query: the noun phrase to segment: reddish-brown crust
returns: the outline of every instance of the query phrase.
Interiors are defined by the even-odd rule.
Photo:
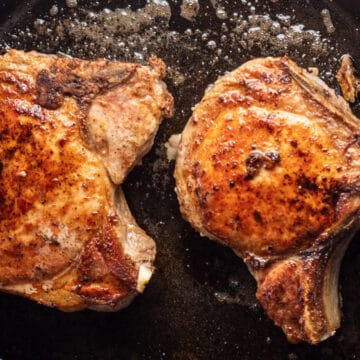
[[[289,341],[295,343],[302,341],[306,341],[311,343],[316,342],[324,336],[328,331],[328,324],[323,312],[322,285],[323,266],[319,254],[311,254],[307,259],[295,258],[278,262],[265,271],[261,276],[264,280],[259,279],[258,284],[257,297],[270,318],[274,320],[275,324],[282,327]]]
[[[136,291],[138,271],[129,257],[124,252],[120,244],[118,236],[114,229],[114,225],[121,221],[114,211],[111,211],[107,217],[102,231],[95,237],[86,243],[79,265],[80,275],[78,282],[76,286],[76,291],[80,296],[84,297],[89,305],[102,303],[104,304],[115,305],[122,298],[126,297],[129,293]],[[100,287],[94,287],[94,284],[100,284]]]
[[[173,100],[160,79],[164,76],[165,66],[160,59],[152,58],[150,67],[102,60],[86,61],[12,50],[0,59],[0,286],[3,290],[26,296],[43,304],[69,311],[92,307],[108,310],[119,308],[122,302],[132,298],[137,291],[139,267],[144,263],[151,272],[155,253],[155,244],[137,226],[125,204],[121,210],[116,203],[115,187],[110,177],[121,182],[137,159],[148,150],[147,141],[151,142],[162,117],[171,115]],[[136,132],[132,133],[133,138],[120,138],[118,146],[129,150],[118,155],[123,157],[123,167],[108,168],[96,142],[101,140],[102,133],[96,131],[114,123],[121,128],[121,122],[132,120],[118,116],[119,111],[143,120],[141,139],[137,143]],[[104,116],[97,128],[89,128],[88,120],[90,107],[95,103],[101,109],[102,104],[97,104],[97,100],[107,96],[112,100],[112,107],[103,109]],[[138,103],[138,110],[132,113],[120,102],[130,98],[134,104]],[[125,251],[129,227],[137,244],[131,244],[129,252]]]
[[[123,64],[120,69],[117,63],[104,60],[99,60],[95,62],[88,62],[77,59],[70,60],[65,58],[57,58],[49,69],[44,69],[39,72],[36,77],[36,102],[43,107],[49,109],[57,109],[62,105],[65,96],[69,95],[76,98],[78,102],[87,104],[95,97],[104,91],[106,91],[112,87],[117,86],[129,79],[140,66],[136,64],[128,63]],[[97,72],[93,73],[96,66]]]
[[[266,311],[269,317],[274,320],[276,325],[280,326],[284,326],[284,330],[289,340],[295,342],[306,338],[306,334],[303,327],[304,325],[303,315],[304,311],[304,290],[302,286],[302,269],[296,261],[290,261],[280,265],[275,265],[275,268],[270,271],[271,276],[265,276],[265,280],[258,286],[257,297],[260,302]]]
[[[340,258],[345,248],[334,244],[335,235],[338,242],[346,244],[350,236],[359,228],[360,148],[358,131],[360,122],[351,112],[346,102],[319,80],[285,57],[257,59],[248,62],[218,80],[205,94],[201,102],[197,105],[182,134],[175,167],[176,189],[182,214],[198,231],[212,239],[230,247],[243,258],[258,282],[258,298],[271,318],[283,329],[291,342],[305,341],[316,343],[331,335],[339,325],[337,294],[329,289],[337,284],[336,258]]]
[[[336,221],[336,204],[353,160],[343,155],[346,149],[337,149],[333,137],[323,126],[320,120],[333,117],[330,111],[320,104],[292,78],[290,71],[284,64],[285,60],[265,59],[242,67],[218,81],[196,108],[187,126],[186,132],[191,133],[180,145],[177,169],[175,173],[179,184],[177,188],[182,202],[181,192],[189,192],[198,210],[202,230],[240,252],[248,251],[261,256],[292,252],[296,249],[309,247],[316,237]],[[350,144],[354,135],[349,128],[344,129],[343,140]],[[192,213],[187,216],[186,203],[182,211],[191,222]]]
[[[356,146],[350,145],[355,152],[350,151],[343,144],[341,149],[323,124],[326,119],[336,118],[333,113],[319,103],[292,78],[290,70],[284,65],[289,60],[273,59],[264,59],[251,62],[226,76],[215,84],[196,108],[186,127],[180,146],[175,174],[180,201],[184,215],[198,230],[215,238],[239,252],[248,251],[261,256],[285,253],[309,247],[320,234],[338,220],[336,205],[343,190],[352,180],[354,190],[356,179],[350,180],[348,174],[355,160],[360,156]],[[352,129],[345,126],[342,134],[335,135],[346,144],[352,144],[354,137]],[[198,218],[192,219],[194,205]]]
[[[116,291],[102,286],[98,288],[95,284],[87,285],[78,285],[74,291],[90,306],[105,306],[110,309],[116,307],[123,298],[129,296],[129,289],[121,283],[116,285]]]

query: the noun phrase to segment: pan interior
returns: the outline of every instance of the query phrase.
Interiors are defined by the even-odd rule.
[[[173,163],[167,160],[165,144],[171,135],[181,131],[191,114],[191,109],[202,97],[206,87],[218,77],[254,57],[287,55],[304,67],[318,67],[321,77],[330,85],[338,89],[334,79],[343,54],[350,53],[356,62],[360,60],[360,41],[359,21],[334,1],[247,0],[227,1],[216,0],[150,1],[78,1],[72,0],[52,2],[38,0],[27,2],[4,2],[1,14],[0,49],[15,48],[87,58],[104,58],[145,63],[151,53],[161,57],[168,66],[167,84],[176,101],[175,117],[162,123],[152,151],[145,158],[141,167],[135,168],[123,186],[131,209],[138,222],[157,242],[157,272],[143,295],[128,308],[114,315],[89,312],[64,314],[9,295],[0,295],[0,321],[3,326],[0,336],[0,358],[29,358],[50,359],[71,358],[138,359],[267,359],[350,358],[360,358],[360,310],[357,299],[360,295],[360,243],[354,239],[344,260],[340,279],[344,305],[342,326],[334,337],[316,347],[288,344],[283,334],[265,315],[255,299],[255,283],[241,260],[230,251],[199,236],[181,219],[174,190]],[[357,102],[352,108],[359,117],[360,106]]]

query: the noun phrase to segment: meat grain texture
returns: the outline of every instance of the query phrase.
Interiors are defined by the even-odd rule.
[[[154,241],[138,227],[127,206],[124,195],[118,186],[151,146],[162,118],[171,116],[173,100],[161,79],[165,76],[165,66],[162,61],[154,57],[149,60],[150,66],[101,60],[89,61],[12,50],[0,58],[0,171],[0,288],[5,291],[25,296],[42,304],[69,311],[87,308],[106,311],[117,310],[127,305],[138,292],[142,292],[154,269],[153,264],[156,251]]]
[[[340,261],[351,238],[359,228],[360,190],[360,161],[359,134],[360,120],[353,115],[347,103],[317,77],[298,66],[287,57],[254,59],[216,81],[196,107],[183,132],[178,151],[175,171],[176,189],[182,214],[200,233],[232,249],[243,258],[258,285],[257,297],[270,318],[283,329],[290,342],[304,341],[315,344],[331,336],[340,325],[340,304],[338,292],[338,277]]]

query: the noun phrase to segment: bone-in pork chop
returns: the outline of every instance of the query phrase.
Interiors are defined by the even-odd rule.
[[[5,291],[28,297],[42,304],[69,311],[87,308],[110,311],[126,306],[137,293],[143,290],[153,271],[153,261],[156,253],[154,241],[140,229],[131,215],[122,192],[118,187],[132,168],[150,148],[161,119],[172,114],[173,100],[161,79],[165,76],[165,67],[161,60],[152,57],[149,66],[103,60],[88,61],[12,50],[0,58],[0,288]]]
[[[309,73],[287,58],[254,59],[216,81],[196,107],[182,134],[175,170],[176,189],[183,216],[202,234],[231,248],[243,258],[258,284],[257,297],[270,318],[282,328],[291,342],[307,341],[315,344],[332,335],[340,324],[338,277],[340,262],[349,241],[359,227],[360,189],[360,121],[351,112],[347,103],[317,77]]]

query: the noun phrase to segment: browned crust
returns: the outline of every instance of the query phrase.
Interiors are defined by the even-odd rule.
[[[119,242],[118,234],[115,232],[114,225],[121,221],[113,210],[107,217],[103,230],[98,236],[92,239],[86,244],[80,260],[79,268],[80,274],[78,282],[75,286],[76,291],[85,301],[87,305],[98,305],[99,304],[112,306],[116,306],[119,300],[125,297],[131,292],[136,292],[138,269],[128,256],[124,252]]]
[[[269,316],[277,325],[282,327],[289,341],[295,343],[302,341],[306,341],[312,343],[317,343],[324,335],[329,333],[328,324],[323,312],[322,295],[322,280],[321,276],[324,272],[323,265],[321,261],[322,257],[318,254],[312,254],[308,259],[294,258],[275,263],[271,268],[266,270],[262,276],[264,280],[258,283],[257,297]],[[336,329],[330,329],[330,333]]]
[[[342,226],[336,229],[329,235],[327,242],[293,256],[269,260],[265,260],[261,263],[255,258],[248,256],[243,259],[258,282],[257,298],[275,324],[283,328],[289,342],[296,343],[305,341],[315,345],[333,335],[340,325],[341,315],[340,310],[341,304],[338,292],[338,280],[341,261],[350,241],[360,227],[359,212],[344,220]]]
[[[151,58],[149,67],[104,60],[86,61],[12,50],[0,58],[0,215],[0,286],[2,290],[27,297],[45,305],[68,311],[90,308],[111,311],[127,305],[138,291],[139,269],[143,264],[152,274],[156,243],[137,226],[128,209],[122,196],[120,206],[116,203],[115,188],[87,133],[88,107],[99,97],[127,85],[135,101],[148,93],[154,100],[147,109],[151,111],[157,126],[164,116],[171,116],[173,107],[173,98],[159,80],[165,76],[165,65],[159,58]],[[151,81],[161,88],[159,99],[151,87]],[[139,149],[139,156],[144,154],[150,147]],[[155,134],[150,133],[150,143]],[[129,233],[133,238],[127,239]]]
[[[359,227],[360,198],[359,193],[360,156],[358,131],[360,122],[352,113],[347,103],[317,78],[284,57],[251,60],[218,80],[205,94],[201,102],[197,105],[182,134],[175,167],[176,190],[182,214],[200,233],[231,248],[244,259],[258,283],[257,297],[270,317],[282,328],[291,342],[305,341],[315,344],[332,335],[340,323],[337,281],[340,260],[351,237]]]
[[[238,252],[249,251],[260,256],[294,252],[311,246],[314,240],[330,227],[342,220],[337,209],[342,193],[348,193],[351,186],[357,192],[358,174],[353,174],[352,164],[359,156],[355,127],[359,122],[324,83],[325,91],[303,70],[286,58],[276,59],[268,58],[251,61],[217,81],[196,107],[183,133],[179,148],[175,172],[176,186],[182,214],[200,232],[233,248]],[[335,105],[327,108],[324,96]],[[349,214],[354,208],[345,207]],[[266,160],[275,156],[276,161]],[[312,96],[310,84],[315,91]],[[338,125],[343,130],[337,131]]]

